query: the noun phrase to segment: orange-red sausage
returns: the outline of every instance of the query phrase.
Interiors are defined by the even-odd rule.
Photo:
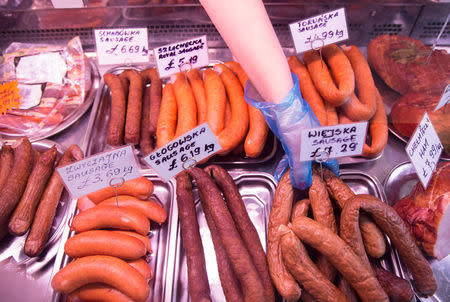
[[[98,283],[93,283],[81,287],[68,295],[65,302],[133,302],[133,300],[118,290],[110,286],[104,284]]]
[[[206,122],[207,110],[207,104],[205,88],[198,69],[192,69],[186,73],[188,80],[195,98],[197,109],[197,121],[199,125]]]
[[[197,108],[195,99],[191,88],[184,74],[180,73],[174,75],[174,80],[173,84],[178,113],[177,120],[177,125],[175,134],[175,138],[180,136],[197,126]]]
[[[144,200],[148,199],[153,192],[153,185],[151,181],[145,177],[142,176],[137,178],[126,181],[119,187],[117,189],[117,195],[130,195],[138,198]],[[102,201],[108,198],[112,197],[116,195],[116,191],[114,187],[109,186],[94,192],[88,194],[87,197],[92,201],[97,204]]]
[[[363,151],[362,155],[366,157],[372,158],[377,156],[381,154],[387,143],[388,139],[388,129],[387,118],[383,100],[378,90],[375,88],[376,99],[377,103],[377,110],[375,114],[369,123],[369,129],[371,136],[371,142],[370,146],[365,143],[363,147]]]
[[[156,135],[156,143],[157,149],[165,145],[173,139],[175,134],[177,119],[177,106],[172,83],[167,83],[164,87],[162,91],[162,97],[159,116],[157,124]]]
[[[152,272],[150,267],[148,263],[142,258],[135,260],[128,260],[127,263],[138,271],[139,271],[142,276],[147,280],[152,278]]]
[[[147,253],[150,253],[151,255],[152,251],[151,242],[149,237],[142,235],[132,231],[126,231],[116,230],[111,231],[114,232],[122,234],[136,238],[140,240],[144,245],[147,251]]]
[[[226,100],[226,92],[225,87],[220,77],[213,69],[208,68],[203,71],[203,78],[206,96],[207,104],[207,115],[206,120],[213,133],[217,135],[217,134],[223,130],[224,126],[224,116]]]

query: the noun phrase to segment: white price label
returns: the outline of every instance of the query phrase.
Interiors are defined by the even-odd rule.
[[[447,105],[450,101],[450,84],[448,84],[445,89],[443,94],[439,102],[434,111],[436,111]]]
[[[66,186],[74,199],[117,183],[140,177],[139,170],[133,151],[132,147],[129,145],[124,147],[95,155],[57,169]]]
[[[425,113],[421,121],[415,130],[413,135],[407,145],[406,150],[409,157],[415,168],[417,174],[424,188],[426,189],[437,164],[440,156],[443,150],[443,147],[427,113]]]
[[[94,30],[96,45],[98,60],[100,65],[113,64],[145,63],[149,61],[148,40],[148,33],[147,28],[121,28],[117,29],[98,29]]]
[[[144,161],[148,163],[165,181],[167,181],[185,169],[210,156],[222,149],[216,138],[209,127],[207,123],[203,123],[190,131],[165,145],[144,158]]]
[[[160,77],[166,77],[184,70],[188,70],[205,66],[209,64],[209,59],[206,36],[202,36],[192,39],[160,47],[154,49],[154,52]]]
[[[334,11],[329,12],[306,19],[296,22],[290,24],[291,32],[296,50],[297,54],[306,51],[319,48],[323,46],[343,41],[348,39],[348,30],[345,12],[345,8],[341,8]]]
[[[367,128],[367,122],[360,122],[358,123],[345,124],[307,129],[302,130],[301,137],[301,144],[300,161],[307,161],[323,159],[323,157],[334,158],[348,156],[361,155],[365,139]]]
[[[82,8],[84,5],[83,1],[81,0],[51,0],[52,3],[54,8]]]

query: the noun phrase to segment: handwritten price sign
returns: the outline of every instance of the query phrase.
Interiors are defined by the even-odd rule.
[[[137,163],[133,153],[133,149],[130,145],[121,148],[98,154],[66,166],[58,168],[57,170],[73,198],[76,198],[109,186],[113,183],[117,183],[136,178],[140,176]]]
[[[155,151],[143,159],[146,162],[165,180],[167,181],[185,169],[187,169],[189,165],[195,164],[221,150],[221,147],[216,138],[210,129],[207,123],[204,123]]]
[[[345,7],[337,10],[319,15],[290,24],[291,33],[295,44],[296,52],[299,53],[314,49],[348,39],[348,31],[345,12]]]
[[[358,123],[346,124],[308,129],[302,130],[301,139],[301,144],[300,161],[307,161],[316,160],[322,157],[325,152],[327,153],[329,158],[334,158],[348,156],[361,155],[365,139],[367,127],[367,122],[360,122]]]
[[[415,168],[417,174],[424,188],[426,189],[437,164],[443,149],[443,147],[427,113],[426,112],[407,145],[406,150],[409,157]]]
[[[188,70],[205,66],[209,64],[209,59],[206,35],[192,39],[160,47],[154,49],[155,56],[160,77],[166,77],[186,69]]]
[[[100,29],[94,30],[98,59],[100,65],[111,64],[144,63],[149,61],[148,40],[147,28],[123,28],[121,29]]]

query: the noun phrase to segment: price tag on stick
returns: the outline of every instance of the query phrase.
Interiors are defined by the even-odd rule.
[[[326,155],[330,158],[334,158],[348,156],[361,155],[365,140],[367,128],[367,122],[359,122],[357,123],[345,124],[307,129],[302,130],[301,137],[301,144],[300,161],[320,160],[322,156]]]
[[[349,38],[348,34],[348,30],[345,12],[345,8],[341,8],[336,10],[332,11],[296,22],[290,24],[290,28],[297,54],[303,52],[313,49],[317,49],[323,46],[346,40]]]
[[[193,68],[199,68],[209,64],[209,59],[206,36],[201,36],[192,39],[160,47],[154,49],[154,54],[156,59],[158,70],[160,77],[166,77],[184,70],[189,70]]]
[[[145,63],[149,61],[148,40],[148,33],[147,28],[120,28],[118,29],[98,29],[94,30],[98,61],[100,65],[113,64]]]
[[[84,159],[63,167],[58,168],[57,170],[73,198],[76,198],[109,186],[113,183],[117,183],[119,179],[125,181],[140,177],[139,170],[133,151],[132,147],[129,145],[124,147],[101,153]]]
[[[155,151],[143,159],[146,162],[166,181],[167,181],[185,169],[210,156],[211,156],[222,149],[216,138],[209,127],[207,123],[203,123],[190,131]]]
[[[406,147],[406,151],[414,166],[417,174],[425,190],[431,178],[443,149],[443,147],[427,113],[425,114],[412,136]]]

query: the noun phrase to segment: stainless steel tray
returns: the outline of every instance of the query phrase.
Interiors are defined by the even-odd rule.
[[[396,166],[389,174],[385,181],[384,186],[387,198],[387,203],[392,206],[402,198],[409,194],[419,180],[413,165],[409,161]],[[428,259],[433,270],[438,286],[437,292],[431,297],[427,298],[419,297],[415,296],[419,301],[434,302],[440,302],[449,301],[450,293],[450,256],[448,256],[440,261],[430,258]],[[402,275],[411,281],[411,277],[406,267],[400,261],[400,267]]]
[[[86,156],[108,150],[113,148],[106,143],[106,139],[108,124],[110,117],[110,91],[109,89],[102,79],[100,83],[100,91],[94,103],[85,137],[87,143]],[[258,164],[267,162],[275,156],[277,148],[277,144],[276,137],[270,133],[267,139],[266,144],[260,156],[256,158],[245,158],[243,154],[239,155],[230,154],[225,156],[215,156],[208,161],[208,163],[223,164],[221,165],[232,164]],[[135,69],[139,71],[153,66],[119,66],[108,70],[107,73],[119,74],[126,69],[131,68]],[[146,165],[142,160],[140,164],[146,167]],[[215,63],[214,59],[211,63]]]
[[[68,217],[68,210],[71,199],[68,193],[65,190],[58,206],[50,233],[50,237],[43,252],[40,256],[31,258],[24,254],[23,249],[28,233],[19,237],[15,237],[8,235],[0,244],[0,265],[4,269],[22,273],[40,282],[40,276],[46,274],[46,270],[45,267],[51,263],[55,256],[58,248],[57,244],[61,236]],[[35,149],[39,151],[43,151],[55,145],[60,156],[65,150],[59,145],[49,140],[40,140],[42,141],[33,142],[32,144]],[[48,284],[43,284],[43,288],[48,288]]]
[[[165,284],[172,281],[166,278],[167,274],[167,270],[170,270],[170,255],[171,247],[170,242],[174,242],[176,239],[172,238],[177,235],[171,231],[172,225],[177,223],[177,217],[172,206],[175,193],[175,184],[171,181],[164,183],[157,175],[151,174],[151,170],[140,170],[141,175],[146,177],[151,180],[154,186],[154,192],[151,198],[159,201],[167,213],[167,219],[165,223],[161,225],[152,222],[149,236],[152,244],[153,253],[149,255],[149,265],[151,268],[153,278],[149,281],[150,289],[150,293],[147,301],[166,301]],[[54,265],[50,280],[63,267],[68,264],[71,259],[64,252],[64,245],[68,238],[74,235],[74,231],[71,231],[67,223],[64,229],[64,233],[60,241],[58,252]],[[50,301],[64,301],[62,294],[54,292]],[[76,199],[71,205],[71,214],[75,215],[77,211],[76,208]]]
[[[61,123],[54,127],[45,128],[41,131],[39,131],[34,134],[26,137],[32,142],[47,138],[60,132],[66,129],[76,122],[90,107],[92,104],[96,95],[97,90],[99,87],[100,77],[98,69],[93,59],[89,59],[89,65],[91,72],[91,86],[85,97],[85,101],[79,107],[74,110],[67,116],[64,119]],[[6,132],[0,131],[0,133],[3,139],[15,139],[24,135],[22,134],[13,134]]]
[[[260,172],[242,171],[229,171],[237,186],[245,204],[251,220],[255,226],[265,251],[266,249],[266,241],[267,228],[271,206],[275,191],[276,183],[272,176],[268,174]],[[167,271],[168,275],[165,276],[167,289],[166,302],[173,301],[180,302],[189,301],[186,256],[182,244],[181,235],[181,231],[178,219],[178,209],[174,201],[174,227],[172,230],[176,236],[176,242],[174,248],[174,261],[172,266]],[[211,297],[213,301],[225,301],[218,273],[214,249],[210,234],[197,193],[196,187],[194,190],[197,214],[202,242],[205,253],[205,258],[208,277],[211,293]]]

